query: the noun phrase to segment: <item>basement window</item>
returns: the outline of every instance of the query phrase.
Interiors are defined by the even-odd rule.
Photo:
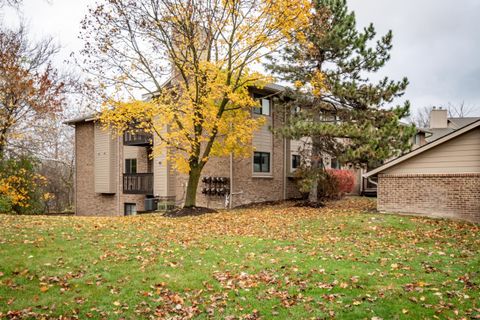
[[[268,152],[254,152],[254,173],[269,173],[270,171],[270,153]]]
[[[127,216],[135,215],[137,214],[136,205],[135,203],[125,203],[124,206],[124,215]]]

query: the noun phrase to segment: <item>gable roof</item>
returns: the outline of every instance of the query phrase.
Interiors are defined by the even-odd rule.
[[[412,151],[394,159],[375,169],[364,174],[363,177],[368,178],[396,165],[403,162],[437,146],[453,139],[463,134],[479,127],[480,127],[480,119],[455,131],[449,133],[438,139],[424,145]]]
[[[480,120],[480,117],[453,117],[447,119],[452,125],[455,129],[459,129],[476,121]]]

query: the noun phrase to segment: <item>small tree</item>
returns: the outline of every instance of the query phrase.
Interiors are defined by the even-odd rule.
[[[37,168],[38,162],[34,159],[30,157],[21,157],[17,159],[4,159],[0,160],[0,210],[6,212],[10,211],[21,214],[42,213],[44,209],[43,202],[52,195],[41,192],[46,183],[46,179],[37,173]]]
[[[389,107],[395,98],[402,96],[408,83],[406,78],[398,83],[385,78],[377,83],[372,83],[367,75],[378,71],[390,58],[389,52],[392,47],[392,33],[388,32],[370,48],[369,43],[376,35],[373,25],[369,25],[363,32],[357,31],[354,13],[349,12],[345,0],[315,0],[313,13],[308,26],[297,40],[296,44],[284,48],[280,57],[272,57],[267,68],[284,79],[295,84],[295,88],[286,94],[294,98],[285,107],[299,110],[290,120],[282,132],[288,137],[298,139],[307,136],[310,143],[306,151],[308,170],[304,170],[307,174],[304,178],[310,181],[309,201],[314,202],[318,201],[318,180],[325,170],[324,159],[329,156],[337,158],[343,162],[358,163],[369,163],[386,159],[410,147],[410,139],[414,132],[414,127],[400,125],[399,120],[409,114],[409,102],[401,106]]]
[[[133,122],[137,124],[133,131],[140,129],[154,133],[158,142],[155,154],[168,151],[167,156],[178,171],[189,174],[184,207],[195,206],[197,189],[201,173],[210,157],[233,153],[237,155],[251,155],[250,142],[253,131],[261,125],[262,121],[251,117],[251,108],[255,103],[249,93],[249,86],[263,86],[269,78],[251,71],[250,67],[265,55],[276,50],[287,42],[296,31],[306,23],[309,11],[309,0],[230,0],[226,1],[214,0],[197,1],[189,0],[156,0],[145,2],[121,0],[105,2],[95,7],[84,22],[86,45],[84,53],[90,60],[89,67],[98,77],[103,86],[108,88],[112,85],[121,92],[130,92],[138,88],[150,93],[152,99],[148,102],[106,95],[105,104],[114,108],[104,108],[101,118],[104,124],[120,132],[130,129]],[[166,74],[173,77],[163,86]]]

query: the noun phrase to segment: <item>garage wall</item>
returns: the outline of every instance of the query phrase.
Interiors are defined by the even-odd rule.
[[[480,222],[480,173],[468,173],[466,174],[388,174],[379,175],[379,182],[377,206],[379,211],[384,212],[392,212],[420,214]]]

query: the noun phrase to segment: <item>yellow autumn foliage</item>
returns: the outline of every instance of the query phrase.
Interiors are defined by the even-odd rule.
[[[100,119],[105,126],[115,130],[120,134],[128,130],[134,133],[139,129],[153,134],[155,138],[154,157],[164,153],[178,171],[186,173],[191,172],[193,168],[201,170],[211,156],[224,156],[232,153],[237,156],[250,156],[252,151],[251,140],[254,131],[264,124],[263,117],[252,117],[251,109],[257,103],[252,97],[249,88],[254,87],[260,88],[273,79],[251,70],[252,65],[259,62],[265,55],[288,43],[295,36],[297,38],[308,22],[311,10],[309,0],[223,0],[218,21],[200,23],[191,21],[191,16],[180,11],[173,15],[166,15],[158,25],[167,21],[175,31],[171,36],[171,40],[162,40],[167,44],[166,54],[173,70],[173,77],[147,101],[108,99],[103,107]],[[123,79],[117,83],[123,83]]]
[[[22,168],[19,171],[17,175],[13,175],[5,177],[0,177],[0,195],[6,197],[10,200],[12,205],[24,208],[30,207],[30,198],[31,188],[34,187],[39,186],[45,182],[45,177],[38,174],[31,176]]]

